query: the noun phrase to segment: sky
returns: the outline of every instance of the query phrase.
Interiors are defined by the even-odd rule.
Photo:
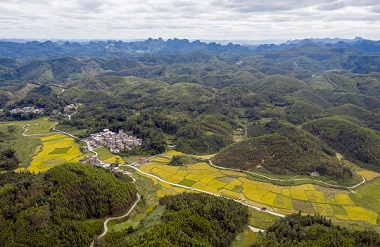
[[[211,40],[268,40],[279,39],[284,40],[310,38],[353,38],[357,35],[367,39],[380,40],[380,0],[374,0],[227,0],[77,0],[0,0],[0,38],[25,39],[107,39],[127,40],[153,38],[179,38]]]

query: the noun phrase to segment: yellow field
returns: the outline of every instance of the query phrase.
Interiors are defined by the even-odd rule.
[[[293,209],[292,200],[292,198],[286,196],[280,195],[282,194],[277,194],[277,196],[273,203],[273,206],[278,208],[289,209],[289,210]]]
[[[345,205],[355,205],[353,201],[351,199],[348,194],[336,194],[335,197],[336,204]]]
[[[322,193],[318,191],[314,191],[309,190],[305,191],[305,192],[309,200],[310,201],[312,202],[325,203],[325,198],[323,194],[324,193]]]
[[[217,180],[213,180],[211,181],[207,184],[207,185],[212,187],[218,189],[224,188],[227,184],[223,182]]]
[[[313,203],[314,208],[315,212],[319,212],[321,215],[330,217],[334,216],[334,213],[332,207],[331,208],[330,204]]]
[[[40,138],[43,143],[42,151],[35,155],[30,165],[27,169],[32,172],[40,172],[45,171],[57,165],[62,164],[66,162],[77,162],[77,160],[81,155],[78,144],[74,142],[74,139],[65,135],[61,134],[54,134],[44,137]]]
[[[270,206],[274,205],[274,202],[277,196],[277,194],[270,192],[266,193],[260,200],[262,200],[260,201],[267,205],[272,205]]]
[[[170,150],[166,152],[166,154],[171,156],[178,155],[184,154],[175,150]]]
[[[368,171],[367,170],[363,171],[357,172],[357,174],[362,175],[367,181],[371,181],[378,177],[380,177],[380,173],[379,173],[372,171]]]
[[[234,199],[242,199],[242,194],[240,193],[234,192],[226,189],[222,189],[218,191],[220,192],[219,193],[222,195],[230,197]]]
[[[302,186],[294,186],[290,187],[290,193],[292,198],[299,200],[303,200],[307,201],[308,199],[308,198]]]
[[[372,211],[365,209],[361,207],[353,206],[344,206],[342,207],[346,210],[348,217],[352,220],[359,220],[367,222],[375,225],[377,224],[377,220],[378,214]]]
[[[225,186],[225,189],[229,190],[233,190],[235,187],[236,186],[241,186],[242,184],[242,182],[240,180],[236,179],[235,180],[231,182]]]
[[[166,162],[164,163],[169,162],[170,162],[170,159],[165,157],[156,157],[151,160],[154,162]]]
[[[281,212],[290,212],[295,209],[301,209],[304,214],[319,212],[322,215],[343,220],[351,220],[368,222],[372,224],[377,221],[377,212],[360,207],[351,200],[350,196],[343,191],[335,189],[330,189],[310,184],[306,184],[294,186],[280,186],[248,179],[245,173],[225,170],[220,170],[211,166],[205,162],[178,167],[168,166],[169,160],[176,152],[172,151],[159,156],[160,163],[154,161],[142,166],[141,170],[155,174],[170,182],[181,184],[186,186],[240,200],[248,204],[261,207],[265,204],[269,209]],[[177,193],[180,189],[174,189],[167,185],[162,185],[158,193],[160,196]],[[310,206],[302,206],[300,202],[310,203]],[[367,177],[371,174],[372,177],[376,175],[372,173],[366,173]],[[367,215],[371,216],[370,220]],[[336,211],[334,215],[334,208]],[[165,164],[164,160],[167,160]]]
[[[122,158],[120,156],[116,155],[113,157],[102,161],[105,161],[103,162],[114,164],[118,161],[119,163],[122,162]]]

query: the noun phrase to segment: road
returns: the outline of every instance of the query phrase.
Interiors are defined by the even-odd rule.
[[[112,220],[121,219],[128,216],[134,209],[137,205],[137,204],[141,199],[141,197],[139,193],[138,192],[136,193],[137,199],[131,207],[128,212],[121,216],[113,217],[106,218],[106,219],[103,224],[104,230],[102,234],[98,236],[98,240],[99,239],[103,237],[107,234],[108,230],[108,225],[107,227],[108,222]],[[136,180],[133,176],[132,178],[133,182],[137,188],[136,184],[135,184]],[[90,246],[90,247],[94,247],[95,243],[93,240]]]
[[[54,125],[53,130],[67,135],[73,138],[78,139],[80,138],[69,133],[55,128],[55,127]],[[94,153],[95,156],[98,157],[98,153],[95,151],[93,149],[90,145],[89,142],[85,140],[81,140],[81,141],[86,143],[89,151],[93,153]]]
[[[135,170],[144,175],[152,177],[158,180],[159,181],[166,183],[173,186],[183,188],[188,190],[200,192],[208,194],[219,197],[221,197],[221,195],[212,193],[208,191],[198,189],[182,185],[170,182],[167,181],[159,177],[142,171],[133,165],[134,163],[131,164],[126,166],[131,168]],[[254,206],[250,205],[239,200],[233,199],[231,200],[233,200],[248,207],[256,210],[262,212],[277,216],[281,217],[285,217],[285,215],[272,211],[268,210],[262,211],[261,208]]]
[[[137,192],[137,199],[127,213],[121,216],[116,217],[112,217],[108,218],[104,221],[104,232],[100,235],[99,235],[98,239],[99,239],[105,236],[108,231],[108,229],[107,225],[110,220],[114,220],[123,218],[129,215],[134,209],[139,201],[140,201],[141,197]]]
[[[289,182],[294,181],[309,181],[314,182],[333,187],[343,189],[349,189],[347,190],[353,189],[357,187],[366,182],[365,178],[362,175],[362,182],[359,183],[353,186],[348,187],[337,185],[330,184],[319,180],[311,179],[307,178],[303,178],[295,179],[297,178],[287,179],[281,179],[273,178],[261,174],[248,171],[242,171],[238,169],[229,168],[217,166],[212,163],[211,160],[208,160],[210,165],[215,168],[223,170],[228,170],[238,172],[242,172],[256,176],[262,177],[271,181]]]

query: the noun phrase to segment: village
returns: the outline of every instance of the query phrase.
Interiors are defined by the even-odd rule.
[[[136,137],[125,134],[123,130],[119,130],[119,132],[117,133],[113,132],[108,129],[103,129],[103,131],[95,134],[91,134],[90,139],[88,142],[90,148],[93,149],[98,148],[102,146],[109,148],[110,152],[115,153],[120,153],[120,151],[130,150],[133,147],[141,146],[142,142],[142,139],[136,138]]]
[[[129,135],[125,133],[122,129],[117,133],[113,132],[108,129],[104,129],[100,132],[95,134],[90,134],[90,140],[86,141],[87,145],[82,147],[81,150],[84,153],[92,151],[97,148],[101,147],[105,147],[109,148],[110,152],[115,153],[119,153],[122,151],[129,150],[134,147],[141,146],[143,140]],[[82,163],[86,163],[105,168],[110,166],[110,164],[103,162],[98,159],[97,154],[92,156],[86,156],[82,161]],[[128,176],[128,173],[116,167],[112,171],[117,173],[121,173]]]
[[[33,113],[36,114],[44,114],[45,112],[44,108],[25,107],[21,108],[17,108],[10,110],[10,113],[13,114],[19,114],[19,113],[28,115],[29,114]]]

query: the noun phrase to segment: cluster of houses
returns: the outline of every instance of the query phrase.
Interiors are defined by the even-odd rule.
[[[120,151],[129,150],[133,147],[140,146],[141,146],[143,140],[126,134],[121,130],[120,129],[118,133],[113,132],[108,129],[103,129],[103,131],[95,134],[91,134],[89,142],[88,142],[91,148],[97,148],[103,146],[108,147],[112,153],[119,153]]]
[[[45,112],[44,108],[25,107],[21,108],[17,108],[10,110],[10,113],[13,114],[19,114],[17,113],[25,114],[27,115],[32,113],[37,114],[44,114]]]
[[[111,171],[115,173],[122,173],[120,174],[125,175],[132,176],[132,174],[130,172],[123,170],[118,167],[113,167]]]
[[[73,114],[77,109],[77,105],[75,104],[70,104],[64,107],[64,113],[69,114]]]

